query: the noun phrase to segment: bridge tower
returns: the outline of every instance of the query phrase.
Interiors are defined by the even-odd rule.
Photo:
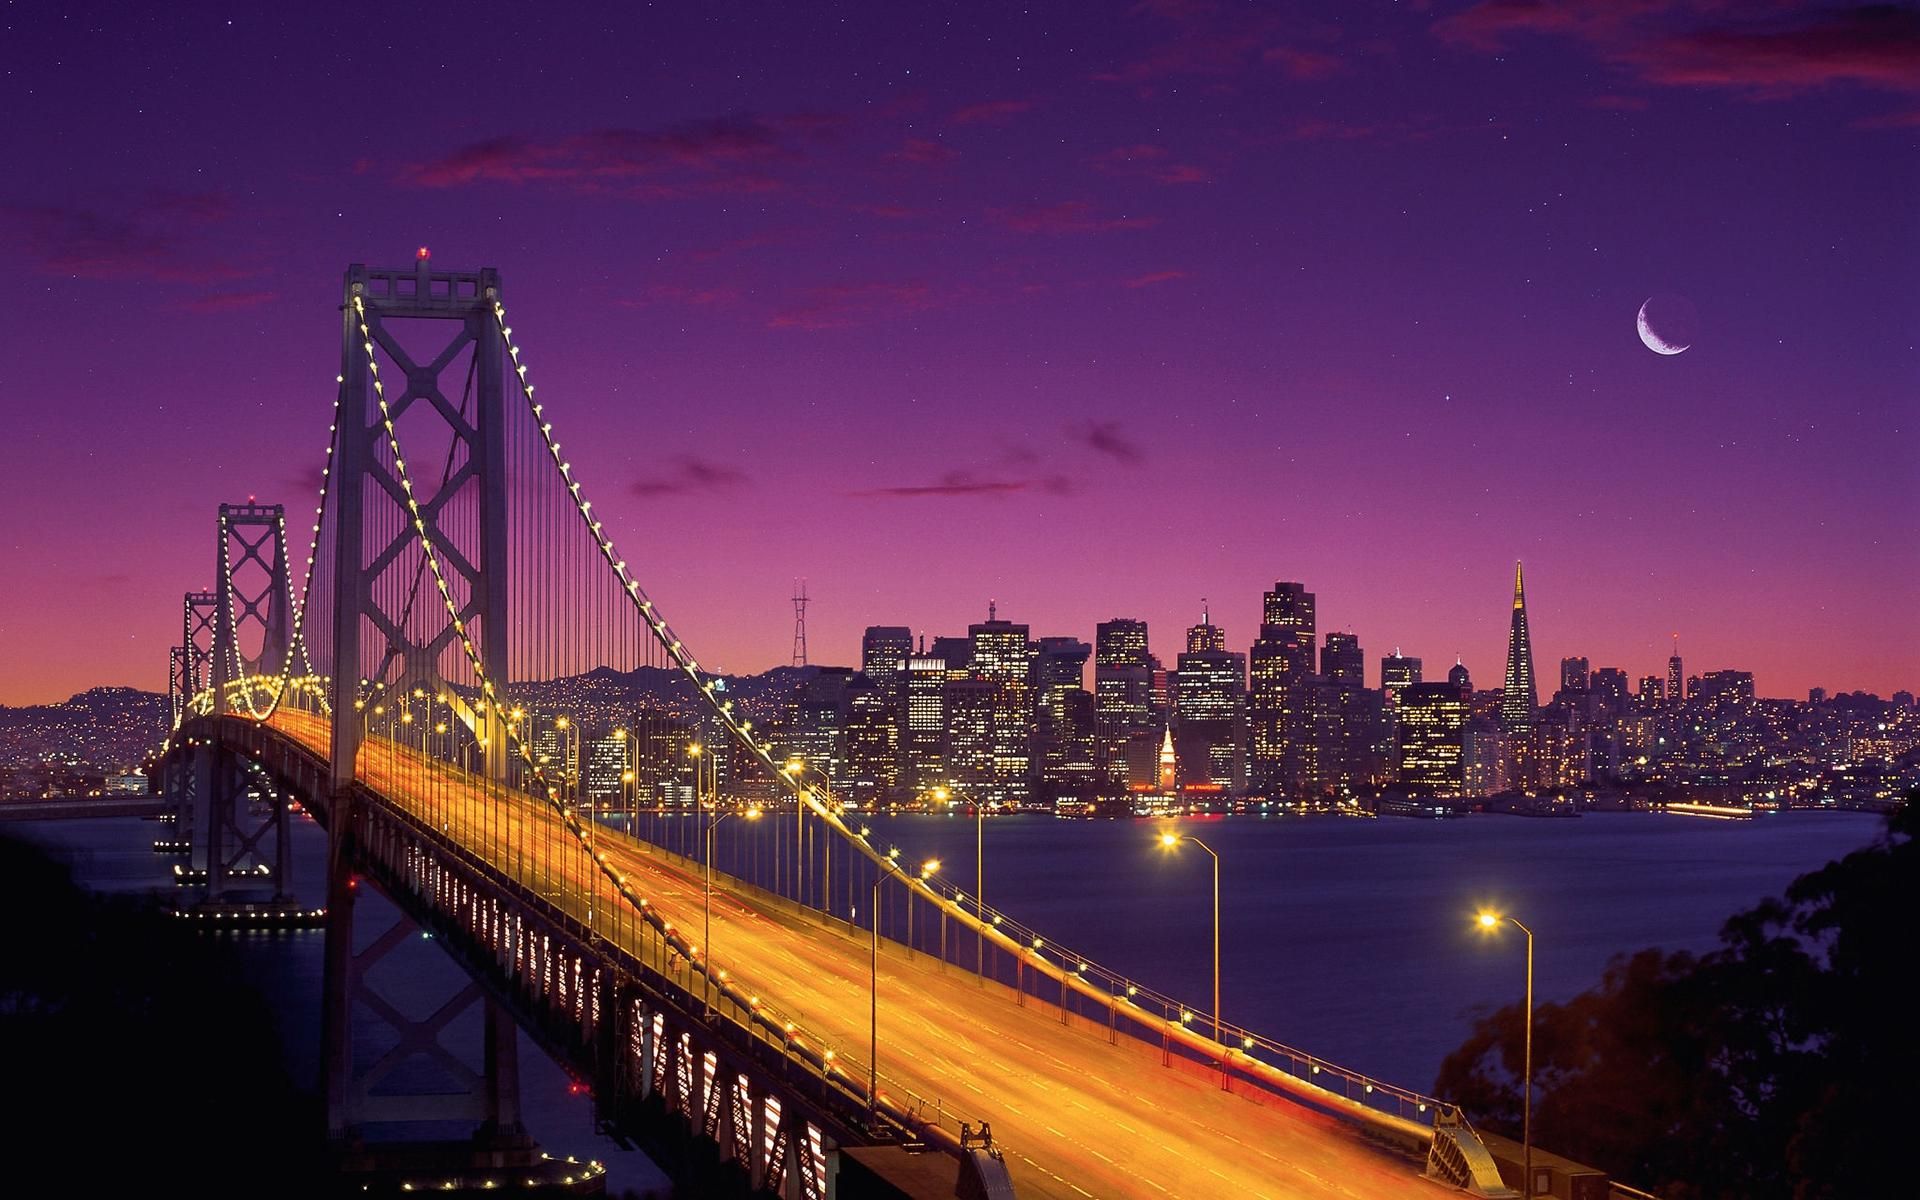
[[[184,718],[187,703],[191,695],[188,679],[188,651],[184,645],[169,646],[168,688],[170,728],[177,728]]]
[[[170,691],[178,686],[173,699],[175,726],[193,715],[192,708],[197,696],[211,684],[218,605],[215,591],[189,591],[183,597],[180,645],[170,648]],[[162,795],[170,804],[166,816],[168,831],[152,844],[157,853],[186,854],[191,851],[196,820],[196,791],[197,775],[192,756],[170,756],[162,784]]]
[[[331,778],[328,899],[323,1010],[323,1052],[328,1131],[336,1145],[349,1149],[365,1126],[473,1120],[494,1154],[528,1147],[518,1116],[517,1030],[510,1016],[476,987],[450,998],[438,1015],[416,1022],[400,1016],[404,1008],[381,998],[367,973],[415,928],[404,918],[356,952],[354,934],[357,755],[367,732],[358,707],[372,686],[446,696],[481,745],[484,774],[505,777],[508,740],[501,715],[443,677],[441,663],[461,653],[451,621],[423,633],[410,594],[397,599],[378,582],[399,564],[414,562],[423,532],[440,549],[460,621],[476,641],[487,677],[503,690],[507,682],[508,542],[506,455],[506,374],[495,310],[501,290],[497,270],[437,271],[422,247],[411,269],[348,268],[344,283],[338,441],[328,491],[336,524],[331,610]],[[453,1070],[466,1092],[397,1096],[381,1082],[390,1061],[357,1073],[352,1016],[358,1003],[392,1026],[403,1047],[448,1066],[453,1061],[438,1039],[446,1019],[475,1002],[484,1004],[480,1071]],[[445,476],[412,507],[388,442],[387,425],[423,408],[436,414],[445,431]],[[369,362],[376,350],[391,364],[377,378]],[[418,601],[438,609],[441,601],[430,586]]]
[[[189,702],[202,690],[210,686],[217,616],[217,594],[209,590],[185,592],[183,603],[182,649],[185,662],[186,698]]]
[[[444,549],[449,580],[464,599],[458,617],[475,636],[487,675],[503,690],[507,680],[508,545],[504,368],[493,308],[499,297],[498,271],[435,272],[423,247],[413,270],[371,270],[357,263],[348,269],[343,316],[341,430],[329,491],[337,503],[332,710],[351,715],[366,683],[385,683],[389,688],[445,691],[440,662],[458,649],[450,623],[423,637],[411,630],[405,600],[396,607],[375,586],[381,575],[417,549],[419,539],[398,470],[386,452],[386,420],[401,422],[416,405],[430,406],[448,430],[448,474],[431,496],[417,496],[424,533]],[[332,768],[336,788],[345,789],[356,779],[356,755],[365,731],[361,723],[343,718],[333,723]],[[353,301],[363,306],[367,339],[395,364],[383,414]],[[400,334],[418,337],[427,322],[441,322],[449,334],[430,355],[412,353]],[[478,529],[451,528],[455,497],[472,495]],[[506,737],[486,736],[489,774],[504,771]],[[461,713],[470,724],[498,721],[496,714]],[[454,375],[453,397],[442,381]],[[378,646],[378,661],[361,652]]]
[[[218,517],[217,592],[213,653],[216,712],[230,712],[242,706],[227,688],[240,675],[275,675],[289,668],[291,598],[283,506],[249,503],[220,505]],[[243,644],[256,629],[259,642],[257,651],[249,654]]]
[[[216,745],[191,753],[193,803],[190,823],[183,826],[191,843],[192,880],[203,888],[198,912],[244,912],[243,921],[284,920],[293,910],[288,798],[263,771]],[[277,675],[290,669],[291,592],[282,505],[261,505],[250,500],[244,504],[220,504],[217,516],[216,589],[190,610],[189,621],[206,622],[205,608],[211,607],[204,686],[211,686],[214,715],[252,711],[257,691],[231,686],[248,676]]]

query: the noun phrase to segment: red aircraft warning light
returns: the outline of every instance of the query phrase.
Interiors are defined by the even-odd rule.
[[[417,259],[423,261],[430,259],[430,251],[428,247],[423,245],[418,248],[416,252]]]

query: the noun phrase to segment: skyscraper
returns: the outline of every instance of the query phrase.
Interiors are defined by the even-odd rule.
[[[1521,564],[1516,562],[1509,644],[1501,708],[1502,723],[1511,735],[1522,734],[1531,723],[1538,701],[1526,608]]]
[[[1321,658],[1322,671],[1329,683],[1342,687],[1364,688],[1364,656],[1355,634],[1342,632],[1328,632]]]
[[[1030,642],[1028,626],[998,619],[996,606],[990,603],[988,620],[968,626],[972,655],[970,669],[972,677],[992,685],[991,749],[993,781],[986,798],[1003,803],[1018,804],[1028,800],[1030,779],[1032,704],[1028,687],[1034,648]]]
[[[843,797],[868,809],[898,790],[900,761],[900,706],[890,702],[876,681],[862,673],[854,675],[847,688],[847,714],[843,737],[845,768],[834,784]]]
[[[1386,695],[1389,706],[1396,706],[1405,687],[1422,681],[1422,660],[1417,657],[1402,656],[1397,647],[1392,655],[1383,656],[1381,660],[1381,686]]]
[[[1093,698],[1083,687],[1084,668],[1093,648],[1072,637],[1042,637],[1032,669],[1032,686],[1035,702],[1033,755],[1038,778],[1050,794],[1089,796],[1095,783]]]
[[[1202,617],[1204,622],[1188,631],[1189,652],[1178,656],[1173,691],[1174,718],[1172,724],[1181,787],[1185,791],[1230,792],[1244,785],[1245,656],[1225,650],[1225,632]]]
[[[1152,682],[1146,622],[1134,619],[1116,618],[1097,625],[1095,653],[1095,687],[1096,755],[1103,783],[1124,788],[1128,781],[1127,743],[1136,734],[1144,736],[1148,731]]]
[[[1462,794],[1466,788],[1466,736],[1468,727],[1470,686],[1461,670],[1458,678],[1451,674],[1447,683],[1421,683],[1409,685],[1402,694],[1399,711],[1399,776],[1401,784],[1414,793],[1446,796]]]
[[[931,653],[920,653],[909,657],[906,667],[903,704],[904,718],[901,732],[902,784],[914,790],[925,790],[941,784],[946,779],[945,744],[946,722],[945,686],[948,681],[949,668],[945,658]]]
[[[799,756],[813,769],[833,779],[842,773],[845,749],[843,740],[849,709],[849,688],[855,675],[850,667],[810,667],[814,673],[803,681],[794,697],[788,721],[786,754]]]
[[[1685,699],[1684,686],[1683,664],[1677,648],[1677,632],[1673,636],[1673,650],[1668,662],[1666,697],[1668,703],[1677,706]]]
[[[1249,735],[1248,760],[1249,783],[1256,793],[1268,797],[1295,796],[1303,790],[1312,771],[1312,731],[1307,692],[1315,668],[1315,597],[1298,582],[1278,582],[1263,596],[1263,623],[1249,653],[1248,718]]]
[[[943,757],[949,779],[967,798],[979,801],[1005,803],[1010,798],[1001,793],[996,761],[995,731],[996,685],[980,677],[948,678],[943,687],[944,720]]]
[[[1321,656],[1322,673],[1309,685],[1308,715],[1314,752],[1310,783],[1312,791],[1342,797],[1352,795],[1384,780],[1390,761],[1391,730],[1383,692],[1364,688],[1364,653],[1354,633],[1328,632]]]
[[[1262,637],[1268,636],[1268,628],[1275,630],[1275,635],[1291,633],[1303,639],[1306,647],[1304,670],[1309,673],[1314,672],[1313,641],[1316,630],[1316,602],[1314,594],[1305,590],[1304,584],[1296,582],[1276,582],[1273,589],[1263,595]]]
[[[1589,689],[1592,699],[1594,715],[1604,720],[1616,720],[1626,714],[1629,704],[1628,678],[1624,669],[1612,667],[1602,667],[1592,672]]]
[[[1589,690],[1589,659],[1583,656],[1562,658],[1560,665],[1560,690],[1567,693],[1584,692]]]
[[[897,706],[902,699],[906,662],[913,652],[913,638],[907,627],[873,626],[865,630],[862,640],[862,673],[867,675],[884,700],[890,705]]]
[[[1203,601],[1203,611],[1202,622],[1188,629],[1186,648],[1187,652],[1216,651],[1225,649],[1225,630],[1211,623],[1209,613]]]
[[[1093,649],[1075,637],[1043,637],[1038,642],[1032,663],[1031,682],[1038,703],[1044,703],[1045,696],[1066,690],[1081,690],[1083,685],[1084,667]]]

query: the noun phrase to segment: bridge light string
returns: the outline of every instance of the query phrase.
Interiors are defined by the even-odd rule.
[[[632,577],[600,522],[593,519],[591,501],[585,498],[546,416],[543,403],[536,400],[520,347],[513,340],[503,304],[496,300],[493,306],[497,326],[527,404],[550,459],[558,469],[585,527],[654,636],[734,736],[794,795],[796,802],[811,808],[845,840],[859,848],[876,866],[885,867],[885,859],[843,822],[836,808],[818,797],[831,794],[828,788],[815,786],[806,779],[807,768],[791,772],[775,761],[772,744],[753,735],[750,721],[734,716],[732,701],[716,701],[713,684],[664,619],[637,579]],[[941,897],[926,879],[902,874],[905,885],[922,891],[927,899],[939,905]],[[1003,923],[998,912],[990,928],[963,911],[960,918],[1016,948],[996,927]],[[1030,930],[1026,936],[1038,944]],[[1073,973],[1062,971],[1062,979]]]
[[[829,789],[807,783],[802,773],[781,774],[771,742],[753,735],[751,720],[733,714],[731,701],[716,702],[713,683],[660,614],[606,534],[601,523],[592,518],[592,502],[583,495],[580,482],[572,477],[570,462],[563,458],[551,422],[545,418],[544,405],[536,399],[519,346],[513,341],[504,306],[496,298],[492,308],[502,342],[514,366],[514,373],[550,460],[559,471],[580,518],[600,553],[617,578],[623,591],[673,663],[685,675],[738,741],[788,788],[797,803],[822,816],[842,839],[857,844],[876,865],[880,857],[856,838],[837,813],[838,803],[829,805],[821,796],[832,798]],[[937,899],[930,890],[926,897]]]
[[[234,677],[227,690],[245,704],[246,714],[259,723],[272,718],[289,686],[297,686],[313,673],[301,634],[301,614],[298,600],[294,597],[289,572],[286,597],[273,596],[276,602],[286,602],[293,610],[293,627],[277,674],[247,673],[239,645],[239,628],[243,614],[237,609],[230,538],[238,536],[230,526],[227,514],[223,511],[218,518],[222,600],[226,608]],[[260,544],[271,544],[273,554],[285,569],[285,519],[283,507],[276,517],[275,526],[257,543],[242,542],[246,557],[262,565],[269,574],[268,591],[247,605],[248,614],[265,625],[267,619],[257,611],[257,605],[264,602],[271,593],[272,567],[259,557]],[[272,691],[265,713],[257,709],[256,694]],[[294,675],[295,653],[307,669],[307,675]]]
[[[317,498],[305,562],[304,577],[299,596],[292,593],[292,574],[288,572],[288,601],[293,619],[286,655],[280,675],[276,679],[273,697],[264,713],[256,709],[250,690],[246,695],[248,714],[258,723],[269,721],[277,711],[290,686],[314,696],[323,715],[332,716],[332,707],[321,677],[314,669],[306,635],[306,618],[309,608],[333,462],[340,439],[341,413],[346,389],[344,373],[336,376],[336,390]],[[284,507],[279,517],[277,550],[284,551],[287,545]],[[222,568],[231,571],[222,524]],[[296,655],[305,672],[298,676],[293,674]],[[231,586],[225,589],[231,605]]]
[[[884,871],[885,859],[865,839],[858,836],[820,795],[832,796],[828,789],[809,782],[806,771],[782,772],[770,742],[754,736],[750,722],[733,714],[731,702],[716,701],[713,684],[668,625],[594,517],[548,420],[528,378],[528,367],[507,323],[504,305],[496,298],[493,304],[495,323],[539,435],[594,543],[659,644],[729,730],[795,798],[796,803],[813,809],[839,836]],[[1120,988],[1125,986],[1128,1004],[1138,1008],[1141,990],[1124,976],[1057,949],[1064,959],[1058,967],[1038,952],[1039,936],[1008,920],[1009,932],[1002,932],[1004,914],[994,911],[990,924],[963,907],[953,907],[956,918],[999,943],[1009,953],[1027,952],[1038,969],[1095,1001],[1110,1004]],[[1192,1038],[1204,1047],[1266,1067],[1250,1054],[1257,1047],[1285,1061],[1307,1061],[1307,1054],[1223,1021],[1222,1036],[1232,1033],[1233,1042],[1215,1043],[1209,1034],[1193,1033]],[[1450,1107],[1434,1099],[1315,1059],[1319,1069],[1334,1069],[1345,1079],[1421,1107]],[[955,895],[959,890],[948,883],[902,874],[903,884],[940,906],[943,890]],[[1149,992],[1145,998],[1164,1002],[1166,1012],[1191,1012],[1197,1009]],[[1108,989],[1103,995],[1087,977],[1094,974]],[[1067,959],[1090,964],[1085,970],[1067,966]],[[1024,931],[1025,942],[1008,934]]]
[[[581,520],[628,597],[662,647],[728,729],[794,796],[797,803],[813,809],[845,840],[857,846],[874,864],[884,870],[891,863],[843,823],[829,788],[812,785],[806,778],[806,768],[796,772],[776,764],[772,744],[752,735],[751,721],[734,716],[732,702],[715,699],[713,680],[705,676],[622,559],[600,523],[592,517],[592,503],[582,493],[580,482],[574,478],[541,403],[535,399],[526,364],[507,324],[504,306],[496,300],[493,307],[501,339],[514,365],[514,373],[549,457],[559,472]],[[1004,919],[997,912],[991,927],[960,910],[959,917],[1015,950],[1016,943],[998,929]],[[908,889],[918,888],[928,900],[939,906],[942,897],[929,885],[927,877],[897,872]],[[1059,978],[1092,990],[1085,982],[1085,967],[1073,971],[1059,970]],[[1052,966],[1037,952],[1043,940],[1029,934],[1037,964],[1053,974]],[[1110,981],[1119,977],[1103,971]]]
[[[673,924],[656,914],[646,900],[635,893],[628,880],[603,859],[595,859],[592,845],[578,817],[559,800],[559,791],[518,731],[517,722],[505,722],[507,734],[537,784],[544,785],[545,799],[561,818],[561,823],[586,855],[590,868],[613,884],[617,891],[691,966],[711,978],[720,993],[751,1013],[751,1023],[777,1029],[783,1025],[791,1042],[794,1025],[766,1012],[766,1005],[746,1003],[747,993],[727,979],[724,972],[715,972],[699,946],[673,932]],[[396,473],[418,540],[455,631],[489,708],[497,708],[494,683],[488,678],[481,657],[455,607],[435,547],[419,511],[400,448],[392,412],[386,400],[361,297],[355,296],[352,303],[361,331],[383,427],[395,460]],[[888,1103],[893,1118],[910,1127],[926,1125],[926,1118],[911,1109]],[[830,1081],[834,1072],[827,1071],[828,1060],[802,1047],[802,1056],[813,1062]]]

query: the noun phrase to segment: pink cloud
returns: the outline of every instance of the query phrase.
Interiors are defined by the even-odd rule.
[[[891,160],[920,165],[937,165],[950,161],[958,156],[958,152],[942,143],[927,139],[909,137],[901,148],[888,156]]]
[[[1160,182],[1174,185],[1212,182],[1214,176],[1205,168],[1192,164],[1171,164],[1163,169],[1154,172],[1153,177]]]
[[[731,304],[739,299],[738,289],[721,286],[703,288],[668,284],[656,284],[647,288],[641,300],[629,303],[635,306],[658,303],[680,304],[692,307],[709,307]]]
[[[1306,118],[1295,122],[1287,134],[1289,140],[1307,141],[1328,140],[1351,140],[1372,136],[1381,131],[1376,126],[1352,124],[1318,118]]]
[[[1165,147],[1153,144],[1139,143],[1112,148],[1096,156],[1091,160],[1096,169],[1109,170],[1118,170],[1165,158],[1168,153]]]
[[[1003,227],[1017,233],[1054,235],[1083,234],[1152,227],[1158,223],[1158,217],[1108,217],[1097,215],[1086,201],[1065,201],[1058,204],[994,210],[989,215]]]
[[[159,194],[134,205],[99,209],[54,205],[0,207],[0,234],[18,243],[45,273],[95,280],[143,280],[172,283],[208,284],[233,282],[255,274],[207,250],[197,242],[195,230],[226,220],[229,210],[224,196]]]
[[[1859,129],[1897,129],[1920,128],[1920,110],[1910,110],[1883,114],[1858,120],[1853,123],[1853,127]]]
[[[860,498],[893,499],[986,497],[1001,498],[1021,493],[1037,491],[1053,495],[1069,495],[1075,490],[1071,479],[1058,474],[1026,478],[980,479],[965,471],[950,471],[931,484],[880,487],[853,491],[850,495]]]
[[[1096,421],[1069,430],[1070,434],[1089,448],[1102,455],[1129,466],[1140,466],[1146,462],[1146,454],[1142,447],[1125,434],[1118,421]]]
[[[1244,69],[1261,48],[1264,36],[1257,28],[1221,33],[1194,33],[1183,35],[1159,47],[1141,59],[1094,75],[1096,81],[1141,84],[1181,75],[1225,75]]]
[[[1122,286],[1132,289],[1137,289],[1188,278],[1190,273],[1182,270],[1164,270],[1126,279],[1122,282]]]
[[[693,262],[708,262],[754,250],[790,244],[799,239],[796,230],[770,230],[747,235],[690,251],[688,256]]]
[[[770,118],[748,115],[713,118],[654,129],[608,128],[552,139],[533,139],[508,134],[467,144],[439,158],[402,168],[400,182],[422,188],[450,188],[485,183],[562,183],[586,190],[637,189],[642,194],[681,194],[687,191],[724,189],[762,191],[782,186],[764,168],[800,158],[795,142],[827,136],[841,124],[838,118],[813,113]],[[705,176],[701,185],[688,182]]]
[[[1570,35],[1593,41],[1608,37],[1624,22],[1656,12],[1666,7],[1668,0],[1622,0],[1617,4],[1595,4],[1567,3],[1560,0],[1485,0],[1439,20],[1431,28],[1444,41],[1489,52],[1501,49],[1513,35]]]
[[[896,282],[871,281],[833,284],[810,289],[799,302],[776,311],[767,323],[770,328],[821,331],[847,328],[877,320],[920,311],[931,305],[932,293],[928,285],[920,281]]]
[[[956,110],[949,119],[950,123],[957,126],[994,123],[1001,123],[1033,109],[1033,102],[1029,100],[996,100],[969,105]]]
[[[1584,44],[1601,59],[1625,68],[1647,83],[1727,89],[1758,99],[1769,99],[1832,86],[1851,85],[1898,92],[1920,91],[1920,11],[1884,5],[1864,5],[1805,13],[1766,5],[1753,9],[1681,0],[1621,0],[1606,4],[1581,3],[1577,0],[1486,0],[1436,23],[1432,30],[1444,41],[1491,53],[1527,36],[1566,37]]]
[[[208,314],[246,310],[267,304],[278,298],[278,292],[269,290],[254,290],[250,291],[213,293],[188,300],[183,306],[189,312]]]
[[[1339,72],[1344,64],[1337,57],[1320,52],[1285,46],[1277,46],[1267,49],[1262,56],[1264,61],[1277,64],[1293,79],[1305,81],[1325,79]]]
[[[1177,184],[1210,182],[1213,177],[1205,168],[1189,163],[1168,164],[1164,162],[1170,152],[1165,147],[1153,144],[1141,143],[1112,148],[1092,157],[1089,162],[1094,169],[1106,174],[1150,178],[1162,183]]]
[[[1658,39],[1629,48],[1623,55],[1650,82],[1668,85],[1720,87],[1771,97],[1845,84],[1905,92],[1920,91],[1920,10],[1865,6],[1825,13],[1795,25],[1772,28],[1710,28]]]
[[[674,460],[670,469],[662,475],[643,477],[630,485],[629,490],[634,496],[645,499],[654,499],[695,493],[731,490],[748,482],[748,476],[738,469],[692,456],[682,456]]]

